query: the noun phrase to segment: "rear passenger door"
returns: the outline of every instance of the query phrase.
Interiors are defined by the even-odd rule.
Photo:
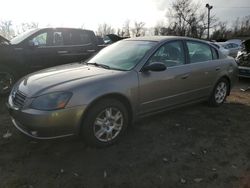
[[[220,62],[215,59],[218,59],[218,54],[216,50],[208,44],[201,42],[189,40],[186,41],[186,45],[188,56],[188,63],[186,66],[191,72],[189,78],[189,80],[192,84],[189,93],[187,93],[187,98],[189,98],[192,100],[205,97],[210,95],[211,88],[213,87],[214,81],[217,77],[217,74],[220,70]]]
[[[54,56],[53,66],[70,63],[74,62],[78,62],[85,59],[89,58],[92,54],[96,52],[96,45],[93,37],[87,33],[90,31],[88,31],[77,29],[71,29],[57,28],[59,29],[54,29],[51,33],[51,41],[49,45],[49,47]]]
[[[65,45],[68,46],[67,54],[62,54],[64,57],[64,55],[69,56],[69,57],[71,60],[71,62],[77,62],[83,60],[85,60],[91,56],[96,53],[96,43],[95,39],[90,31],[84,30],[79,30],[75,29],[73,30],[68,30],[65,34]]]

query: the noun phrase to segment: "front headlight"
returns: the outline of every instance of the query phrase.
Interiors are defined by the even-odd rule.
[[[55,110],[64,108],[70,99],[72,95],[72,93],[68,92],[54,92],[56,93],[52,93],[40,96],[35,99],[34,100],[31,105],[31,108],[39,110]]]

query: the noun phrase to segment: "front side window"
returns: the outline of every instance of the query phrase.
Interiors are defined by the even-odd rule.
[[[169,42],[160,47],[149,60],[149,62],[150,64],[154,62],[159,62],[163,63],[168,67],[176,66],[185,64],[185,55],[183,45],[181,41],[175,41],[173,42]]]
[[[37,46],[47,46],[47,32],[43,33],[42,33],[36,36],[32,39],[32,42]]]
[[[210,46],[206,44],[204,44],[200,42],[191,41],[187,41],[188,52],[190,60],[190,64],[191,63],[203,62],[208,61],[213,59],[213,57]]]

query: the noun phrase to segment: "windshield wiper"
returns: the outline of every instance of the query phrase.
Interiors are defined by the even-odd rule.
[[[93,65],[99,67],[105,68],[106,69],[110,69],[110,66],[102,64],[101,64],[94,62],[84,62],[83,64],[89,65]]]

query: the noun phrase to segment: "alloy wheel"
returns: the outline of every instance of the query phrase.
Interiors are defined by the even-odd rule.
[[[227,84],[224,82],[220,82],[217,86],[215,92],[215,99],[216,103],[220,104],[221,103],[225,100],[227,93]]]
[[[108,142],[114,139],[118,136],[122,129],[124,122],[124,118],[122,112],[118,109],[113,107],[109,107],[109,108],[104,109],[97,117],[94,122],[94,126],[93,126],[95,138],[96,137],[99,141],[104,142]]]

